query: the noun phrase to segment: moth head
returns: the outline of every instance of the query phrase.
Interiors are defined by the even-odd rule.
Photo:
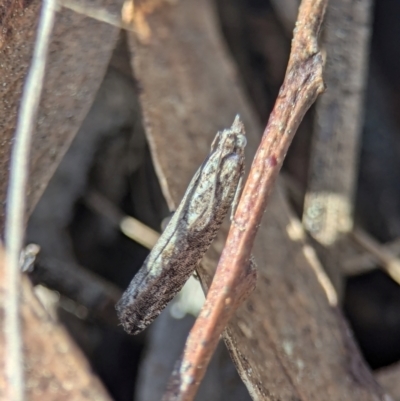
[[[231,127],[222,131],[218,132],[211,146],[211,151],[214,152],[219,149],[225,154],[242,152],[245,147],[247,143],[244,126],[240,119],[239,115],[237,115]]]
[[[242,122],[239,115],[237,114],[231,127],[228,131],[229,131],[230,135],[234,140],[234,146],[236,153],[244,149],[247,143],[244,124]]]

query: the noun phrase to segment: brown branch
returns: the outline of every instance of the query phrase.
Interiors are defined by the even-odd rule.
[[[184,350],[182,361],[174,371],[163,399],[188,401],[193,399],[223,330],[235,311],[248,288],[248,283],[243,284],[245,273],[243,266],[248,265],[252,246],[271,191],[293,137],[304,115],[320,93],[324,90],[322,75],[322,58],[317,46],[317,39],[328,0],[303,0],[299,12],[286,76],[263,136],[260,146],[254,159],[253,164],[221,257],[216,274],[204,306],[190,334]]]

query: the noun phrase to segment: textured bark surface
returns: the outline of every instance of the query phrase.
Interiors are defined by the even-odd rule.
[[[293,232],[299,232],[299,222],[292,216],[284,198],[276,193],[271,199],[264,221],[259,230],[254,251],[259,270],[257,289],[239,311],[228,327],[225,339],[243,380],[254,399],[261,400],[373,400],[384,399],[383,393],[362,361],[344,322],[334,306],[330,305],[323,287],[326,283],[326,277],[320,268],[311,248],[305,246],[301,239],[294,240]],[[131,35],[132,61],[135,75],[142,90],[141,100],[146,130],[163,191],[172,209],[176,207],[192,175],[203,158],[216,131],[229,125],[236,113],[240,113],[246,127],[248,142],[246,157],[249,165],[255,152],[261,130],[255,123],[256,119],[249,107],[216,27],[215,15],[210,1],[186,0],[173,6],[166,4],[145,18],[151,33],[146,44]],[[224,241],[225,227],[200,269],[202,276],[211,276]]]
[[[49,56],[43,92],[36,129],[33,139],[31,155],[31,166],[28,193],[28,212],[30,213],[38,200],[86,115],[100,85],[117,39],[118,29],[63,8],[57,13]],[[5,202],[8,179],[8,167],[12,142],[23,83],[31,57],[41,3],[35,0],[31,2],[16,2],[26,6],[0,4],[4,9],[6,17],[2,21],[8,34],[0,36],[0,101],[3,106],[0,110],[1,145],[0,150],[0,230],[3,231]],[[122,1],[103,0],[99,6],[103,6],[112,11],[118,11],[122,5]]]

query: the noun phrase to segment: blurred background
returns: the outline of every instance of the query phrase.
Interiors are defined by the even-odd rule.
[[[30,277],[49,312],[58,317],[81,348],[115,401],[140,400],[155,400],[149,388],[161,387],[182,347],[201,300],[188,311],[181,305],[172,305],[149,329],[134,337],[126,335],[116,321],[113,306],[149,253],[148,247],[129,238],[119,227],[124,216],[132,216],[157,232],[161,232],[162,221],[171,214],[162,192],[147,142],[138,97],[142,88],[133,75],[126,32],[121,31],[106,72],[93,103],[72,143],[29,219],[26,243],[39,243],[41,250]],[[392,251],[400,255],[400,247],[396,243],[400,237],[400,72],[400,2],[393,0],[377,0],[372,8],[371,37],[367,44],[368,50],[361,125],[354,216],[356,226],[362,228],[380,244],[392,244]],[[269,0],[215,0],[218,23],[228,51],[236,64],[240,81],[261,125],[266,124],[284,77],[289,54],[296,9]],[[338,266],[344,281],[341,305],[368,365],[374,370],[396,363],[400,358],[400,286],[381,269],[375,259],[367,258],[366,267],[352,271]],[[285,160],[284,171],[297,188],[297,201],[290,199],[300,219],[308,179],[315,109],[312,108],[303,121]],[[221,344],[197,399],[232,400],[250,399],[233,366],[225,349]],[[199,286],[195,281],[189,293]],[[170,339],[165,347],[165,335]]]

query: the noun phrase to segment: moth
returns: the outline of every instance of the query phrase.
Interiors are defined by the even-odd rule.
[[[218,132],[211,146],[211,151],[192,179],[180,204],[169,223],[150,253],[139,271],[132,280],[129,286],[116,306],[118,316],[125,330],[131,334],[137,334],[147,327],[161,312],[172,299],[181,289],[198,265],[214,239],[231,205],[237,201],[240,194],[243,180],[246,139],[244,126],[237,115],[232,125],[229,129]]]

